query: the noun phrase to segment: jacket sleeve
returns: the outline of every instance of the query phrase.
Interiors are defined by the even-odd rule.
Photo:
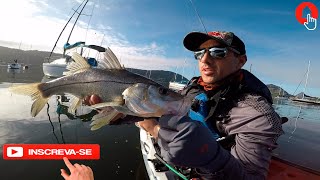
[[[266,99],[259,96],[254,96],[248,95],[244,101],[238,103],[238,106],[233,108],[229,113],[229,120],[223,125],[224,129],[227,134],[236,134],[235,139],[235,144],[231,149],[231,157],[223,170],[224,172],[224,179],[241,179],[245,180],[249,179],[265,179],[267,176],[273,149],[277,147],[276,142],[279,136],[283,133],[281,125],[281,119],[275,111],[270,103],[268,103]]]
[[[230,180],[234,179],[245,180],[260,180],[266,178],[269,166],[272,151],[276,146],[276,140],[282,133],[280,117],[275,113],[271,105],[263,101],[255,98],[256,104],[252,104],[245,102],[239,103],[237,107],[232,108],[229,114],[229,118],[224,127],[227,134],[236,134],[235,143],[230,152],[224,149],[212,138],[207,134],[203,136],[206,129],[195,125],[188,121],[193,121],[188,117],[164,117],[160,118],[161,123],[164,127],[159,132],[160,145],[162,146],[162,153],[169,162],[174,157],[180,156],[179,161],[173,164],[186,165],[192,165],[203,179],[219,179]],[[202,159],[200,155],[197,159],[197,154],[189,151],[196,145],[200,146],[202,144],[208,144],[212,146],[211,157],[203,158],[210,161],[202,162],[206,164],[204,167],[198,160]],[[173,127],[181,127],[179,128],[172,128]],[[191,127],[198,127],[196,128],[189,128]]]
[[[216,171],[222,168],[230,158],[230,153],[226,150],[221,147],[216,141],[211,132],[202,122],[198,121],[192,120],[187,116],[175,116],[167,115],[159,119],[160,128],[158,136],[158,142],[161,147],[161,154],[164,160],[170,163],[180,166],[191,167],[205,169],[209,169],[213,171]]]

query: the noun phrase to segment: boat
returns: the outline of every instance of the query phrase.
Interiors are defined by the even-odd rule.
[[[169,82],[169,89],[171,89],[178,92],[184,89],[184,88],[187,84],[187,81],[175,82],[177,81],[171,81],[173,82]]]
[[[303,92],[297,95],[293,98],[290,99],[294,102],[303,103],[307,104],[320,105],[320,99],[316,97],[312,97],[305,94],[307,86],[309,73],[310,67],[310,61],[309,61],[307,70],[305,83]]]
[[[64,57],[61,57],[51,62],[49,62],[43,63],[43,72],[45,76],[52,78],[62,77],[63,76],[63,72],[67,71],[66,70],[67,65],[73,61],[71,58],[73,52],[76,52],[83,56],[88,62],[92,67],[97,67],[99,59],[103,58],[103,53],[105,52],[105,48],[101,46],[93,45],[86,45],[85,42],[76,42],[75,44],[71,45],[65,46],[65,50],[66,49]],[[93,50],[95,51],[90,51]]]
[[[160,152],[160,148],[157,144],[154,138],[147,132],[140,127],[140,141],[141,151],[143,158],[144,163],[147,171],[147,175],[150,180],[171,180],[182,179],[187,180],[189,179],[190,169],[180,169],[172,165],[168,164],[159,156]],[[275,156],[273,156],[270,163],[268,175],[267,180],[320,180],[320,172],[292,163]]]
[[[17,62],[17,58],[16,60],[15,58],[14,63],[8,64],[8,69],[19,69],[23,66],[21,64]]]
[[[185,88],[188,82],[188,80],[181,75],[181,81],[178,81],[177,78],[177,74],[178,76],[177,71],[178,67],[177,65],[175,72],[176,72],[174,76],[174,80],[169,82],[169,89],[171,89],[177,92],[178,92],[184,89],[184,86]],[[184,68],[183,66],[182,75],[184,72]],[[183,62],[186,64],[186,61]]]
[[[59,77],[63,76],[63,72],[65,72],[68,63],[66,58],[60,58],[53,61],[54,62],[47,63],[43,63],[43,72],[45,76],[51,77],[56,78],[54,77]]]
[[[28,65],[24,65],[22,68],[24,69],[22,70],[26,70],[30,67]]]
[[[15,58],[13,63],[11,63],[7,65],[8,67],[8,69],[19,69],[23,67],[23,64],[22,63],[18,63],[18,59],[16,58]],[[21,50],[21,48],[22,40],[19,45],[19,50]],[[18,50],[17,51],[16,55],[19,53]]]
[[[178,178],[178,175],[171,170],[162,163],[159,160],[155,155],[160,153],[156,150],[155,143],[155,139],[147,132],[141,128],[140,129],[140,140],[141,150],[144,162],[147,172],[147,174],[150,180],[174,180]]]
[[[85,46],[85,42],[77,42],[71,45],[69,44],[69,40],[72,34],[74,28],[82,12],[89,0],[83,0],[83,1],[74,12],[72,16],[69,19],[60,33],[52,49],[48,58],[45,58],[45,61],[48,61],[43,63],[43,72],[45,76],[56,78],[58,77],[62,77],[64,72],[66,71],[66,68],[69,63],[72,62],[71,55],[72,52],[77,52],[82,55],[83,55],[84,48]],[[55,48],[57,43],[66,27],[77,12],[78,15],[69,34],[67,41],[64,46],[63,49],[63,53],[61,57],[53,57],[51,56]],[[81,6],[83,8],[78,13],[78,8],[79,10]],[[51,58],[56,58],[52,61],[51,62]]]

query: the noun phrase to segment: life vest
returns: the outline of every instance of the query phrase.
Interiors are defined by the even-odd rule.
[[[218,106],[219,102],[221,99],[221,95],[222,91],[218,91],[213,94],[208,94],[208,92],[204,91],[202,87],[198,84],[197,83],[198,78],[195,78],[191,79],[186,88],[181,92],[183,95],[187,95],[188,97],[193,99],[192,102],[191,108],[188,114],[191,119],[201,121],[213,132],[213,138],[217,139],[221,144],[222,142],[223,147],[228,144],[231,144],[229,143],[225,143],[227,139],[230,140],[230,138],[226,138],[226,136],[222,133],[220,131],[217,127],[215,120],[215,118],[212,118]],[[201,114],[205,117],[201,118],[199,114]],[[234,142],[234,136],[232,139]]]
[[[186,95],[190,98],[193,98],[193,102],[190,112],[191,110],[195,111],[198,110],[206,112],[205,115],[204,122],[209,129],[213,132],[214,137],[225,150],[231,150],[231,146],[235,145],[235,140],[236,134],[228,134],[224,133],[222,126],[229,118],[229,113],[232,108],[236,106],[236,104],[245,94],[249,93],[264,96],[260,93],[255,91],[240,83],[236,84],[230,84],[219,89],[215,91],[204,91],[202,87],[197,83],[198,77],[195,77],[189,81],[188,86],[180,94]],[[206,94],[205,103],[205,105],[203,101],[197,101],[197,97],[202,94]],[[288,122],[288,117],[281,117],[282,123]],[[189,116],[193,119],[190,115],[189,111]]]

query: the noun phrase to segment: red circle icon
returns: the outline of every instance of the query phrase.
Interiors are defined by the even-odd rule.
[[[310,9],[311,13],[311,15],[310,16],[317,19],[318,17],[318,10],[317,8],[313,3],[309,2],[303,2],[297,6],[295,13],[295,15],[299,23],[304,24],[304,22],[307,22],[307,19],[303,17],[303,11],[307,6]]]

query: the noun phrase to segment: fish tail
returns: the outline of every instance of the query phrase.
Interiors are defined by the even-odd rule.
[[[34,117],[41,111],[44,106],[48,101],[49,98],[47,97],[43,97],[43,94],[39,87],[42,83],[31,83],[33,84],[19,85],[15,85],[9,88],[9,91],[14,92],[12,93],[23,95],[30,96],[34,102],[33,103],[31,109],[31,113],[32,117]]]

